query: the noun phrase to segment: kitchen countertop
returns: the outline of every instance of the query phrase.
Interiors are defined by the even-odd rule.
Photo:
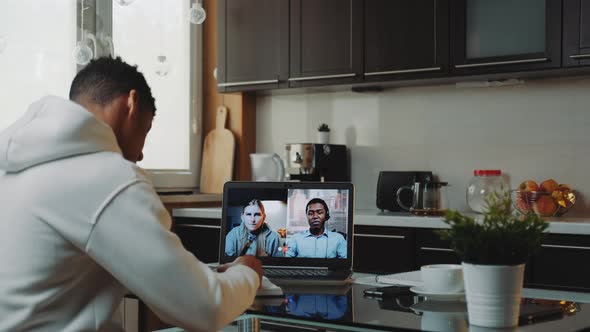
[[[417,228],[450,228],[443,221],[442,217],[420,217],[411,215],[407,213],[382,212],[377,209],[360,209],[355,211],[355,225],[380,226],[406,227]],[[573,218],[561,217],[559,218],[546,218],[546,221],[550,223],[548,229],[548,233],[565,234],[590,235],[590,217],[586,218]],[[173,210],[173,217],[203,218],[221,219],[221,208],[179,208]]]

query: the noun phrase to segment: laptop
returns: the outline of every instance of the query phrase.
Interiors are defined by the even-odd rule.
[[[326,182],[228,182],[224,185],[219,255],[221,264],[230,262],[242,255],[255,255],[262,261],[266,277],[276,284],[306,285],[310,284],[327,285],[344,285],[349,281],[352,271],[354,191],[352,183]]]

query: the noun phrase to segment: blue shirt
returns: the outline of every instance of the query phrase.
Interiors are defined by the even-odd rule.
[[[325,231],[321,236],[317,237],[306,230],[306,231],[294,234],[288,242],[288,250],[285,256],[290,257],[317,258],[347,258],[347,243],[342,234],[334,231]]]
[[[226,236],[225,249],[225,254],[228,256],[238,256],[244,245],[244,232],[247,232],[246,228],[241,225],[233,228]],[[279,251],[279,234],[266,227],[262,234],[265,236],[265,251],[270,256],[283,256],[282,251]],[[253,240],[245,254],[248,255],[252,255],[256,256],[257,243],[256,236],[253,236]]]
[[[346,295],[332,295],[324,294],[320,295],[312,294],[292,294],[287,296],[287,306],[290,314],[303,317],[308,317],[321,318],[329,320],[339,319],[339,318],[343,317],[348,309],[348,300]]]

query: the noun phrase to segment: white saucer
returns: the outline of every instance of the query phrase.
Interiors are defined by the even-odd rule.
[[[410,291],[417,294],[425,297],[430,300],[447,301],[458,301],[464,299],[465,295],[465,292],[455,293],[445,293],[433,292],[425,290],[424,288],[419,286],[410,287]]]

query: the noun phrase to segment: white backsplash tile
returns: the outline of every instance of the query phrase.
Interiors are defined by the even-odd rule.
[[[284,143],[315,142],[317,125],[325,121],[331,128],[331,143],[346,144],[351,150],[352,178],[357,194],[356,208],[374,209],[377,178],[380,170],[431,170],[442,180],[450,182],[449,195],[452,207],[466,210],[465,189],[474,169],[498,168],[508,174],[512,188],[525,179],[532,179],[539,182],[549,177],[571,185],[578,191],[579,201],[567,216],[590,216],[590,208],[590,156],[590,78],[531,80],[522,85],[486,88],[457,88],[453,85],[399,88],[377,93],[362,94],[351,92],[313,93],[294,95],[260,96],[257,101],[257,151],[262,152],[276,152],[284,156]]]

